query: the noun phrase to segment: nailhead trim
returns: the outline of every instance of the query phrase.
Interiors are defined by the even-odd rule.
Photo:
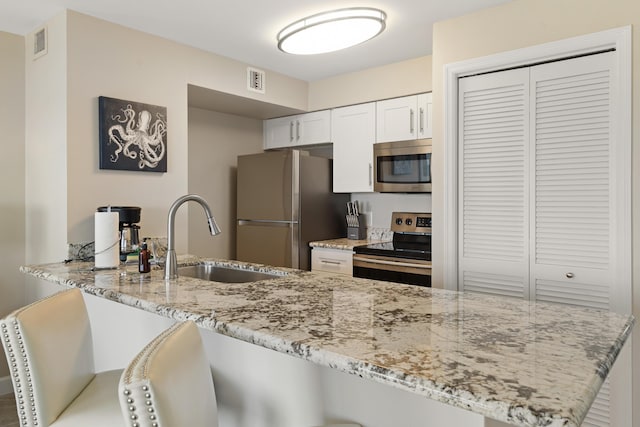
[[[128,389],[124,389],[123,393],[127,398],[129,417],[131,421],[131,427],[140,427],[138,420],[141,415],[138,415],[137,410],[136,402],[132,396],[132,391]],[[151,394],[147,385],[141,386],[141,390],[145,392],[144,396],[147,400],[145,400],[146,411],[148,412],[148,416],[152,427],[158,427],[159,425],[156,421],[155,409],[154,409],[152,400],[148,400],[151,398]]]
[[[3,321],[0,325],[4,339],[7,356],[10,363],[15,392],[18,404],[21,426],[38,426],[38,415],[35,406],[35,402],[33,390],[33,386],[30,369],[29,362],[26,351],[18,320],[14,318],[11,322],[13,329],[11,335],[9,332],[10,325]],[[26,405],[23,397],[25,390],[29,392],[29,404]],[[19,356],[23,362],[22,369],[17,362]],[[12,340],[12,333],[14,338]]]

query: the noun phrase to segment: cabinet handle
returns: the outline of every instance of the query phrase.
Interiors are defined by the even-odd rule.
[[[293,132],[293,127],[294,125],[292,120],[290,123],[290,141],[291,143],[294,139]]]
[[[371,187],[373,184],[373,180],[372,178],[373,174],[372,167],[372,163],[369,163],[369,186]]]
[[[419,129],[420,133],[424,133],[424,110],[425,109],[421,108],[419,110]]]
[[[410,109],[410,133],[413,134],[414,130],[414,110],[412,109]]]
[[[570,278],[568,279],[574,278],[574,274],[570,272],[566,273],[566,278]]]
[[[338,261],[336,261],[325,259],[321,259],[321,261],[323,264],[336,265],[341,265],[342,263]]]
[[[300,123],[297,119],[296,122],[296,140],[300,140]]]

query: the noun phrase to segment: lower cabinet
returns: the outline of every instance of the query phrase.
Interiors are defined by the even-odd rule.
[[[312,250],[312,266],[311,270],[315,272],[324,272],[342,274],[352,276],[353,272],[353,263],[352,259],[353,255],[353,251],[349,250],[337,249],[330,248],[314,247]]]

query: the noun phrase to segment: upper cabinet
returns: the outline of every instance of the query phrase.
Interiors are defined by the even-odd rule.
[[[432,138],[432,93],[425,93],[423,94],[415,95],[379,101],[376,104],[377,117],[376,118],[376,142],[385,142],[427,138]]]
[[[373,145],[375,141],[375,102],[370,103],[332,109],[333,172],[333,192],[373,192]]]
[[[293,147],[325,143],[331,142],[331,114],[330,110],[324,110],[315,112],[267,120],[264,121],[264,149],[270,149],[286,147]]]

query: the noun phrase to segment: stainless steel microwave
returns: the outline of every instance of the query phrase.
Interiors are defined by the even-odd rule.
[[[430,193],[432,188],[431,177],[431,163],[432,139],[417,139],[419,140],[398,141],[374,144],[373,152],[374,156],[374,192],[421,193]]]

